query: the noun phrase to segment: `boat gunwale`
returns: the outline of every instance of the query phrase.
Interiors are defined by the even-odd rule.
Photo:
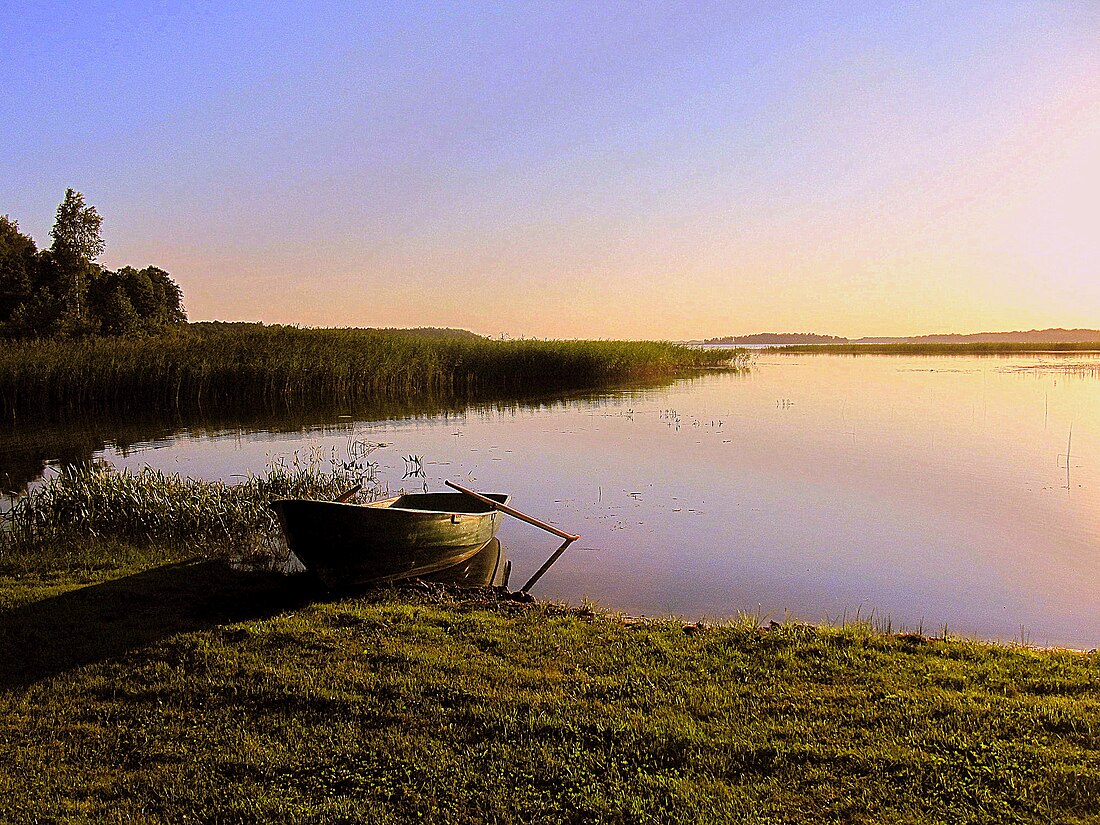
[[[423,509],[404,507],[393,507],[393,503],[410,494],[405,493],[383,500],[365,503],[343,502],[315,499],[277,499],[271,503],[298,501],[355,508],[368,508],[381,511],[417,514],[449,516],[469,516],[480,517],[489,515],[500,511],[494,508],[474,512],[457,510]],[[506,504],[511,496],[507,494],[485,494],[490,497],[499,496],[504,500],[497,503]]]

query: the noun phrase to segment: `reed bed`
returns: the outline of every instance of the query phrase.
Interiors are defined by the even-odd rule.
[[[1064,352],[1085,352],[1100,351],[1100,342],[978,342],[974,343],[905,343],[883,344],[831,344],[791,345],[767,347],[763,351],[771,353],[873,355],[989,355],[1023,353]]]
[[[746,362],[744,352],[709,351],[662,342],[500,340],[367,329],[308,329],[228,324],[202,325],[155,337],[132,339],[45,340],[10,343],[0,351],[0,418],[11,422],[79,417],[91,413],[199,413],[256,410],[282,411],[337,404],[348,405],[399,397],[468,398],[594,387]]]
[[[278,498],[308,498],[331,499],[355,485],[363,485],[362,500],[369,500],[381,491],[376,479],[376,465],[368,460],[369,449],[351,461],[315,450],[306,455],[274,463],[261,475],[249,475],[237,483],[202,480],[150,468],[120,472],[100,463],[67,467],[12,501],[0,524],[0,554],[24,555],[44,546],[102,540],[171,547],[210,557],[241,559],[276,556],[284,552],[277,520],[267,504]]]

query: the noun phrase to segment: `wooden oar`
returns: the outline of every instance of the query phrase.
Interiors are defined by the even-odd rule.
[[[551,525],[474,491],[445,479],[446,485],[491,506],[495,509],[538,527],[562,538],[571,541],[579,540],[580,536],[567,533]]]
[[[334,499],[335,502],[342,503],[346,502],[361,490],[361,483],[354,484],[354,486],[342,493]]]

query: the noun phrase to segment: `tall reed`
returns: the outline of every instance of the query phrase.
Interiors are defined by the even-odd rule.
[[[277,520],[267,504],[278,498],[318,498],[328,500],[358,483],[363,485],[366,500],[379,492],[369,448],[350,460],[315,450],[291,460],[275,462],[261,475],[251,475],[236,484],[190,478],[149,468],[118,472],[108,466],[89,464],[67,467],[12,501],[9,509],[0,516],[0,553],[26,553],[44,545],[105,539],[172,546],[198,554],[238,558],[277,553],[279,548]]]
[[[275,411],[412,396],[466,397],[585,388],[669,375],[688,370],[726,365],[744,357],[740,352],[702,350],[663,342],[498,340],[361,329],[310,329],[229,324],[205,325],[151,338],[16,342],[0,349],[0,420],[70,418],[92,413],[208,412],[263,409]]]

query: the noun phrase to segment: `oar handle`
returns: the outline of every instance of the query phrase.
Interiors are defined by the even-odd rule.
[[[474,491],[445,479],[446,485],[491,506],[495,509],[538,527],[562,538],[574,541],[580,538],[580,536],[567,533],[551,525]]]
[[[351,499],[354,495],[360,491],[362,484],[358,483],[342,493],[335,498],[334,501],[340,503],[344,503]]]

